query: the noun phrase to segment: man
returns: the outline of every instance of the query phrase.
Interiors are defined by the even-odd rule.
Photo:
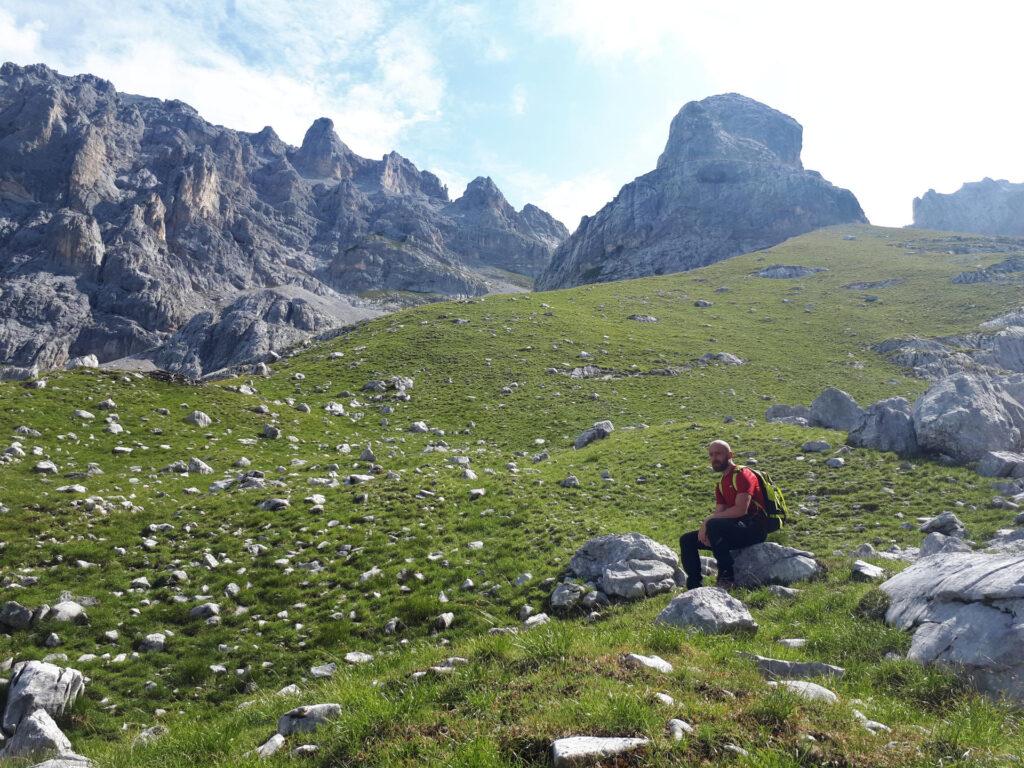
[[[765,500],[757,476],[748,468],[734,465],[732,449],[726,441],[715,440],[707,447],[712,468],[723,475],[715,490],[716,505],[714,513],[702,522],[699,530],[684,534],[680,540],[682,566],[687,575],[686,587],[690,589],[702,586],[702,576],[699,549],[712,550],[718,565],[717,586],[728,589],[734,586],[733,560],[731,551],[764,542],[770,532],[778,529],[779,522],[765,514]]]

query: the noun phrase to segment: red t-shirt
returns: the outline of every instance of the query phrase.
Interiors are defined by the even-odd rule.
[[[722,475],[722,479],[716,487],[715,494],[716,502],[728,508],[734,506],[738,493],[748,493],[751,497],[751,502],[747,512],[763,511],[765,507],[763,494],[758,480],[753,471],[746,467],[734,467]],[[735,473],[735,486],[732,478]]]

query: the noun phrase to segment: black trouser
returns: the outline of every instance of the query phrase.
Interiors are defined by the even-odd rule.
[[[682,567],[687,576],[686,588],[696,588],[702,586],[702,576],[699,549],[711,550],[717,562],[719,579],[730,580],[734,579],[732,550],[742,548],[765,541],[769,532],[777,529],[777,522],[762,515],[748,515],[742,518],[711,518],[706,525],[706,537],[711,546],[704,546],[698,539],[698,531],[692,531],[683,535],[680,539]]]

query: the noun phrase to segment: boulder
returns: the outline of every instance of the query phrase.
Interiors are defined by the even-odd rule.
[[[977,470],[979,474],[988,477],[1012,477],[1019,478],[1024,477],[1024,454],[1011,451],[987,451],[978,462]]]
[[[278,719],[278,733],[285,736],[297,733],[314,732],[324,723],[338,718],[341,713],[341,705],[334,703],[308,705],[297,707],[287,712]]]
[[[584,595],[586,590],[580,585],[570,582],[562,582],[555,587],[549,599],[551,609],[555,612],[568,612],[574,609],[578,606]]]
[[[825,566],[815,558],[813,553],[784,546],[774,542],[764,542],[738,550],[733,550],[734,564],[734,580],[738,586],[751,588],[773,584],[786,586],[795,582],[809,580],[823,576],[826,571]]]
[[[852,446],[869,448],[881,451],[892,451],[901,456],[913,456],[920,453],[910,403],[903,397],[893,397],[873,404],[868,408],[863,419],[848,432],[847,442]]]
[[[865,416],[865,411],[856,402],[853,397],[844,391],[834,387],[829,387],[822,392],[812,403],[810,407],[810,420],[813,425],[835,430],[849,431],[858,425]]]
[[[7,742],[2,754],[4,760],[11,758],[40,758],[55,754],[59,755],[72,752],[72,745],[53,719],[44,709],[36,709],[22,719],[13,737]]]
[[[578,736],[554,740],[551,749],[551,758],[554,768],[571,768],[577,766],[594,765],[610,757],[634,752],[650,742],[645,738],[597,737]]]
[[[63,668],[51,663],[33,660],[14,665],[13,672],[8,688],[7,701],[3,714],[2,723],[3,730],[12,733],[26,715],[40,709],[55,718],[63,715],[72,705],[85,686],[82,673],[72,668]]]
[[[885,577],[886,573],[885,570],[878,566],[861,560],[855,560],[851,570],[851,578],[856,581],[870,582],[879,580]]]
[[[962,522],[955,513],[949,511],[945,511],[924,523],[920,527],[920,531],[924,533],[931,533],[936,532],[941,533],[947,536],[963,536],[966,530]]]
[[[891,600],[884,619],[889,625],[914,632],[908,658],[924,664],[937,664],[961,673],[979,690],[994,697],[1005,697],[1024,704],[1024,554],[1000,555],[976,553],[943,553],[922,558],[908,568],[879,585]]]
[[[578,550],[569,563],[568,573],[585,581],[596,583],[599,589],[607,595],[628,599],[637,599],[670,590],[675,586],[685,583],[685,576],[682,572],[676,552],[640,533],[606,535],[589,540]]]
[[[655,623],[686,629],[692,628],[705,633],[716,634],[757,631],[757,624],[744,604],[723,590],[712,587],[701,587],[689,590],[675,597],[656,618]]]
[[[947,455],[962,464],[980,460],[991,451],[1013,451],[1020,447],[1024,428],[1024,408],[1008,391],[1005,380],[980,374],[958,373],[935,382],[915,403],[913,411],[914,426],[919,446],[928,452]]]
[[[574,448],[578,450],[597,440],[607,438],[615,428],[610,420],[597,421],[589,428],[580,433],[574,442]]]

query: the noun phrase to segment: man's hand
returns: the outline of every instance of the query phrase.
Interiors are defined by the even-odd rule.
[[[704,520],[701,524],[698,531],[698,539],[700,543],[706,547],[711,546],[707,538],[707,532],[706,530],[707,520]]]

